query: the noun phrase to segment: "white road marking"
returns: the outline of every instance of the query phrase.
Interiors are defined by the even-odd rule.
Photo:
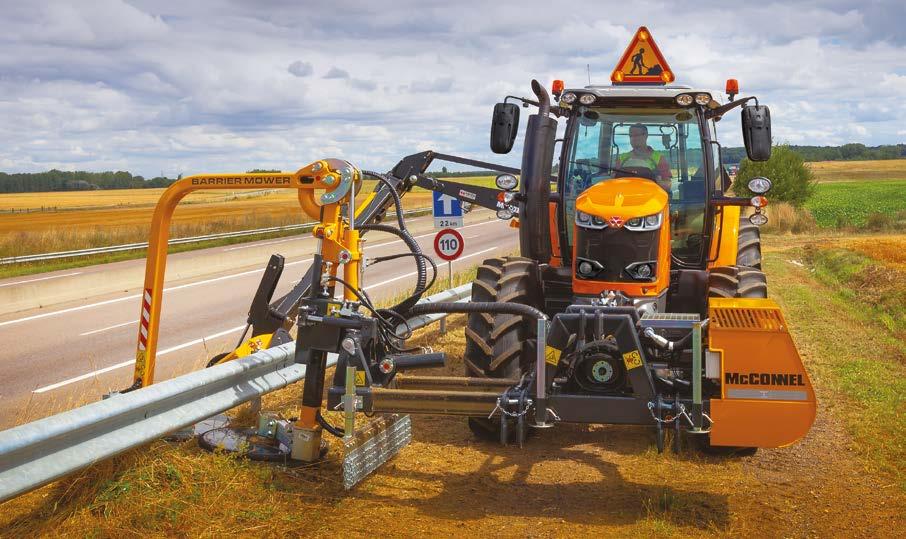
[[[94,334],[121,327],[132,324],[137,324],[139,320],[133,320],[135,321],[130,321],[114,325],[99,329],[90,331],[83,333],[79,334],[79,336],[86,336]]]
[[[251,248],[267,245],[282,243],[297,240],[311,239],[308,237],[301,238],[299,237],[293,237],[284,239],[265,242],[250,244],[234,247],[224,249],[224,252],[228,252],[233,251]]]
[[[42,393],[56,389],[73,383],[92,378],[98,375],[118,369],[127,366],[136,364],[134,358],[126,361],[53,384],[40,388],[34,390],[33,393]],[[245,324],[201,338],[162,350],[156,353],[156,358],[175,351],[176,351],[239,331],[245,328]]]
[[[375,284],[366,286],[364,290],[367,290],[381,286],[409,277],[417,275],[417,272],[410,272]],[[476,256],[498,249],[498,247],[493,247],[457,258],[454,263]],[[445,262],[443,261],[434,260],[439,265]],[[441,271],[439,266],[438,273]]]
[[[83,310],[105,305],[141,298],[141,293],[122,297],[45,313],[38,314],[18,319],[0,322],[0,327],[44,318]],[[164,292],[168,292],[203,285],[252,274],[263,272],[265,268],[260,268],[200,281],[164,288]],[[497,220],[489,220],[483,222],[459,227],[463,229],[502,222]],[[305,259],[285,264],[285,267],[292,266],[312,261],[310,259]],[[397,240],[370,246],[375,247],[397,243],[402,240]],[[433,232],[413,237],[418,239],[437,234]]]
[[[42,393],[56,389],[67,385],[94,377],[101,374],[134,364],[134,358],[111,366],[96,370],[91,372],[34,390],[33,393]],[[198,339],[168,348],[157,352],[156,358],[172,352],[176,351],[244,329],[247,325],[243,325],[232,328]],[[413,272],[399,276],[365,287],[366,290],[388,284],[417,274],[417,272]],[[492,247],[458,258],[455,262],[463,260],[486,253],[493,250],[498,249],[498,247]]]
[[[0,284],[0,287],[12,286],[16,285],[29,283],[34,282],[60,278],[77,275],[83,272],[74,272],[72,273],[64,274],[60,275],[50,276],[7,283]]]

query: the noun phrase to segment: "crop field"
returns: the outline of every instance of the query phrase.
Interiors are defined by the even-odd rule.
[[[897,270],[906,247],[906,235],[886,235],[845,238],[827,233],[807,237],[765,236],[766,267],[771,295],[781,305],[818,394],[819,411],[816,424],[804,440],[788,448],[761,451],[750,457],[708,457],[688,449],[682,454],[656,454],[652,431],[640,427],[561,425],[530,437],[524,449],[476,440],[459,417],[413,416],[413,442],[351,492],[342,490],[338,444],[331,438],[331,456],[321,464],[290,468],[254,463],[201,450],[195,443],[156,442],[146,449],[133,451],[5,504],[0,512],[0,528],[11,536],[61,535],[120,536],[327,535],[334,534],[436,537],[491,535],[505,537],[606,536],[634,537],[711,536],[774,537],[897,537],[906,523],[906,423],[902,414],[906,392],[906,353],[902,339],[878,317],[883,311],[895,316],[897,306],[875,306],[876,294],[906,291],[902,273],[866,290],[870,275]],[[462,318],[452,318],[448,335],[440,336],[428,327],[414,341],[448,351],[448,367],[433,372],[459,375],[464,344]],[[264,409],[295,415],[302,387],[294,386],[264,397]],[[234,425],[254,420],[245,407],[233,412]]]
[[[139,189],[79,192],[0,194],[0,258],[5,257],[147,241],[151,215],[163,189]],[[234,191],[198,192],[189,194],[173,214],[171,237],[186,237],[221,232],[278,226],[310,221],[301,211],[294,192],[283,190],[250,192]],[[403,199],[405,209],[430,207],[430,191],[415,189]],[[489,178],[459,178],[454,181],[484,185],[494,182]],[[373,190],[374,182],[366,182],[360,200]]]
[[[838,181],[819,184],[813,197],[807,202],[806,207],[814,216],[820,227],[860,227],[866,225],[873,214],[885,216],[892,221],[906,221],[906,179],[903,180],[877,181],[862,180],[858,181]]]
[[[819,182],[853,181],[858,180],[884,181],[893,180],[906,180],[906,158],[896,160],[846,161],[829,161],[808,163],[809,167],[814,171]]]

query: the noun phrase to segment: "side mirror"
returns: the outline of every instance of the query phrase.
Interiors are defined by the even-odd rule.
[[[765,161],[770,158],[772,145],[770,112],[768,106],[743,106],[742,113],[742,126],[744,142],[748,158],[752,161]]]
[[[491,130],[490,145],[493,152],[499,154],[504,154],[509,153],[512,148],[515,141],[518,130],[519,120],[519,109],[518,105],[511,103],[499,103],[494,106]]]

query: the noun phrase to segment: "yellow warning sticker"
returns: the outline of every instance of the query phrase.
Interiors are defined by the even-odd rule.
[[[559,363],[560,351],[552,347],[547,346],[545,350],[545,360],[547,364],[551,365],[556,367]]]
[[[355,373],[355,386],[366,386],[366,374],[364,370],[357,370]]]
[[[640,354],[638,350],[634,350],[623,354],[623,358],[625,366],[629,370],[643,366],[642,365],[642,360]]]

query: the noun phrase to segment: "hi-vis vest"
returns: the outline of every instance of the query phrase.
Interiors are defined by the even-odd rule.
[[[645,167],[651,169],[652,171],[656,171],[662,155],[658,152],[653,150],[649,157],[645,158],[643,157],[639,157],[633,152],[628,153],[621,158],[621,167],[629,166],[640,167]]]

